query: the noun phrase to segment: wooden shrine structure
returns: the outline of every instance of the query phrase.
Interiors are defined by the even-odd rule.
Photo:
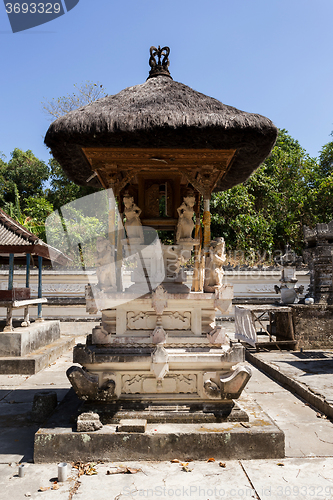
[[[12,320],[13,309],[24,308],[24,320],[21,326],[29,326],[30,322],[29,317],[29,306],[34,305],[38,305],[38,320],[42,320],[42,303],[47,302],[47,299],[42,297],[42,272],[43,260],[57,262],[61,264],[68,262],[68,258],[60,251],[48,245],[13,219],[0,208],[0,263],[9,265],[8,282],[8,290],[0,290],[0,306],[7,308],[7,319],[4,331],[13,331]],[[24,264],[26,268],[26,288],[14,288],[14,264]],[[38,266],[38,297],[32,299],[30,295],[30,270],[32,264]]]

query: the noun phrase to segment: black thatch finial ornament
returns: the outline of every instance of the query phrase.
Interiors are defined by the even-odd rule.
[[[149,64],[151,68],[148,79],[159,75],[163,75],[172,78],[169,72],[168,67],[170,63],[168,58],[170,51],[170,47],[164,47],[161,49],[160,45],[156,49],[153,45],[150,49],[150,53]],[[156,61],[156,56],[158,57],[158,61]],[[162,56],[163,58],[161,62]]]

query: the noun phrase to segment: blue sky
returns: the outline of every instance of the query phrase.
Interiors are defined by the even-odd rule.
[[[164,2],[145,0],[80,0],[77,6],[63,16],[39,27],[13,34],[2,1],[0,8],[1,77],[0,108],[0,149],[9,160],[11,151],[16,147],[24,150],[31,149],[36,156],[47,161],[50,155],[42,142],[50,122],[42,110],[41,101],[71,93],[75,85],[90,80],[102,83],[108,94],[114,94],[126,87],[144,82],[148,75],[149,46],[168,45],[170,49],[170,71],[173,79],[240,109],[268,116],[279,128],[286,128],[289,132],[311,156],[317,156],[322,146],[331,140],[330,133],[333,129],[333,39],[332,34],[333,0],[176,0]]]

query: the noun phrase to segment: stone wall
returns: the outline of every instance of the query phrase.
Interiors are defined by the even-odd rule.
[[[333,349],[333,306],[318,304],[314,304],[312,305],[292,305],[292,310],[295,334],[295,338],[297,341],[296,349],[302,348],[306,350],[311,349]]]
[[[43,297],[48,298],[48,303],[43,306],[43,318],[48,319],[72,320],[85,319],[96,320],[102,315],[89,315],[85,309],[85,285],[97,283],[97,279],[94,271],[79,271],[61,270],[57,271],[44,269],[43,274]],[[234,286],[234,304],[245,303],[273,303],[279,300],[280,296],[275,293],[274,286],[280,284],[281,273],[279,269],[253,269],[241,270],[236,268],[231,270],[225,270],[223,282]],[[14,287],[25,287],[25,270],[14,270]],[[298,285],[304,285],[305,291],[309,284],[309,273],[306,269],[295,273],[298,280]],[[32,270],[30,279],[31,285],[31,298],[37,297],[37,291],[38,275],[36,270]],[[6,290],[8,286],[8,270],[0,270],[0,290]],[[33,319],[37,316],[37,308],[31,307],[29,310]],[[5,308],[0,308],[0,319],[7,317]],[[22,317],[23,310],[15,310],[14,317]],[[130,284],[130,274],[125,274],[125,282]],[[234,317],[234,307],[231,313],[223,316]],[[188,272],[188,282],[192,280],[192,275]]]

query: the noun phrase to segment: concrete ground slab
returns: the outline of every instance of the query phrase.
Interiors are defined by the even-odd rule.
[[[66,482],[56,484],[59,489],[50,489],[53,487],[58,475],[57,464],[47,465],[40,467],[30,464],[25,464],[25,473],[23,478],[18,477],[18,464],[12,463],[13,464],[0,466],[0,482],[1,486],[0,499],[23,499],[30,498],[30,500],[51,498],[55,500],[64,499],[68,499],[77,477],[77,471],[69,466],[69,476]]]
[[[187,498],[217,500],[247,498],[262,500],[269,498],[290,499],[295,498],[325,500],[333,498],[331,491],[319,488],[333,484],[333,441],[330,436],[333,425],[330,421],[317,417],[317,411],[289,389],[252,366],[253,376],[244,391],[258,401],[265,412],[272,417],[286,435],[286,453],[293,458],[256,460],[224,460],[225,468],[219,467],[219,461],[208,463],[201,461],[189,462],[190,472],[185,472],[181,463],[139,461],[134,463],[128,461],[98,464],[96,476],[81,476],[77,481],[77,470],[70,472],[71,479],[60,485],[59,490],[37,491],[41,485],[51,486],[50,480],[57,477],[57,462],[54,458],[53,464],[36,464],[30,463],[24,478],[17,478],[17,462],[33,460],[34,435],[38,428],[30,425],[14,427],[10,419],[1,427],[0,440],[0,500],[20,500],[26,498],[25,493],[31,493],[31,498],[93,500],[126,500],[132,498],[149,498],[154,499]],[[28,376],[10,375],[0,375],[0,390],[4,398],[15,400],[15,390],[30,390],[53,389],[55,381],[57,389],[66,391],[70,386],[64,372],[73,361],[69,351],[55,362],[37,374]],[[121,466],[131,466],[143,470],[134,474],[106,474],[106,470]],[[327,373],[326,384],[333,386],[333,378]],[[153,495],[145,496],[148,487],[153,487]],[[212,484],[220,486],[220,490],[209,489]],[[305,377],[316,377],[316,373],[308,373]],[[297,492],[302,486],[308,488],[301,490],[301,497]],[[275,489],[280,486],[297,489]],[[310,430],[315,440],[309,439]],[[170,485],[170,491],[161,489]],[[312,458],[313,453],[322,458]],[[14,467],[8,466],[13,461]],[[185,488],[192,486],[192,491]]]
[[[158,462],[145,463],[139,462],[126,462],[126,466],[135,469],[142,469],[136,474],[113,474],[107,475],[107,471],[113,472],[125,465],[120,463],[102,464],[97,466],[98,475],[92,476],[81,476],[80,480],[81,484],[78,490],[78,498],[84,500],[91,499],[98,500],[147,498],[152,499],[191,498],[197,500],[232,498],[238,499],[237,494],[231,497],[236,483],[243,490],[251,491],[251,486],[239,462],[235,461],[228,461],[225,468],[220,467],[218,461],[209,463],[194,461],[185,466],[189,472],[185,472],[182,463]]]
[[[273,500],[289,499],[298,500],[322,499],[327,500],[333,498],[333,458],[327,459],[314,458],[309,460],[295,459],[285,459],[279,462],[269,460],[247,461],[243,461],[242,464],[247,475],[251,478],[251,482],[258,496],[262,500],[268,499]]]
[[[319,413],[304,400],[296,396],[264,375],[256,368],[252,366],[253,379],[265,377],[266,381],[261,384],[256,383],[251,386],[251,381],[245,391],[250,393],[256,402],[265,409],[265,410],[284,432],[285,436],[285,453],[287,457],[324,456],[332,456],[333,432],[333,424],[329,419],[323,418],[323,414]],[[303,438],[306,433],[306,439]]]
[[[17,387],[29,377],[26,375],[10,374],[12,375],[0,374],[0,384],[1,390],[13,388]]]
[[[246,350],[246,359],[280,383],[288,387],[293,393],[298,395],[316,408],[330,418],[333,418],[333,386],[332,382],[333,364],[333,351],[308,351],[300,352],[296,351],[290,352],[282,351],[256,352],[253,350]]]
[[[24,462],[33,461],[33,443],[34,435],[40,426],[35,424],[36,425],[31,425],[7,427],[2,426],[2,429],[0,435],[0,464],[15,462]]]
[[[62,499],[77,498],[81,500],[108,500],[113,499],[122,500],[140,498],[158,499],[183,498],[219,500],[238,500],[243,497],[264,500],[271,499],[275,500],[286,499],[307,500],[320,499],[327,500],[333,497],[332,482],[333,459],[284,459],[280,460],[225,461],[222,468],[218,461],[208,463],[200,461],[173,463],[164,461],[154,462],[117,462],[98,464],[92,464],[94,474],[78,476],[77,469],[69,467],[68,479],[63,483],[58,483],[59,490],[48,489],[42,493],[38,491],[41,486],[49,489],[57,478],[57,464],[27,464],[24,478],[17,478],[17,464],[0,466],[0,482],[2,486],[3,498],[24,499],[26,493],[30,493],[32,499]],[[126,469],[131,469],[133,473],[125,473]]]
[[[38,392],[36,389],[36,386],[34,387],[25,386],[24,389],[19,389],[14,391],[10,391],[2,400],[0,403],[0,409],[2,404],[10,403],[16,405],[26,403],[30,404],[30,408],[36,393],[41,391],[50,389],[57,394],[58,401],[62,400],[68,391],[68,387],[55,387],[52,385],[46,384],[38,388]]]

